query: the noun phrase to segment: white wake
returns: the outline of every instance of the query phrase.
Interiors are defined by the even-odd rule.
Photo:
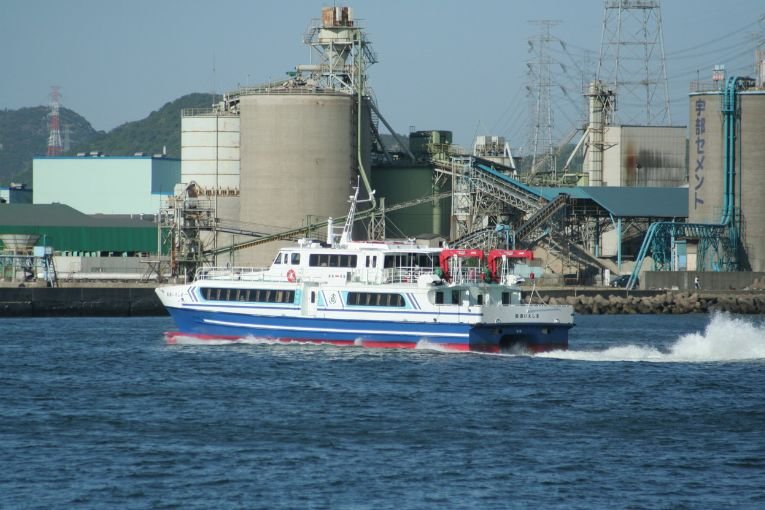
[[[630,345],[617,346],[598,351],[585,351],[571,350],[537,354],[536,357],[591,361],[697,362],[723,362],[756,360],[765,359],[765,324],[758,324],[743,318],[733,317],[728,314],[714,314],[703,332],[689,333],[681,336],[671,345],[666,348],[660,349],[652,346]]]

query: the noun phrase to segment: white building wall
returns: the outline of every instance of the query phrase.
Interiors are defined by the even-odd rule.
[[[140,157],[44,157],[33,159],[33,204],[63,203],[87,214],[154,214],[158,212],[163,196],[172,193],[172,186],[167,186],[167,190],[162,189],[153,191],[153,158],[144,156]],[[180,172],[176,169],[174,179],[169,175],[163,176],[165,181],[179,179]],[[173,165],[166,165],[163,171],[173,174]],[[158,178],[155,174],[154,187],[157,187]],[[166,164],[172,161],[161,161]]]

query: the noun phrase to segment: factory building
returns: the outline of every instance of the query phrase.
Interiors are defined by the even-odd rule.
[[[577,150],[585,144],[587,149],[583,168],[590,186],[647,187],[678,187],[687,185],[686,126],[645,126],[617,125],[612,123],[616,100],[614,92],[607,89],[601,81],[596,80],[590,83],[586,94],[589,104],[589,114],[588,125],[584,135],[577,146]]]
[[[85,214],[158,214],[164,197],[172,195],[176,184],[181,180],[181,160],[159,156],[104,156],[100,154],[90,154],[73,157],[38,157],[33,159],[33,204],[65,204]]]
[[[687,185],[686,143],[687,126],[635,126],[620,125],[606,127],[604,131],[603,172],[603,186],[631,187],[678,187]]]
[[[22,269],[40,249],[45,249],[43,253],[52,254],[58,279],[96,280],[111,279],[140,279],[150,272],[147,260],[154,259],[161,241],[154,218],[146,216],[142,219],[128,215],[86,215],[65,204],[1,204],[0,209],[0,280],[9,281],[25,280]],[[166,245],[162,252],[167,252]]]
[[[8,186],[0,186],[0,204],[7,204],[11,203],[16,204],[27,204],[32,203],[32,189],[23,184],[12,183]]]

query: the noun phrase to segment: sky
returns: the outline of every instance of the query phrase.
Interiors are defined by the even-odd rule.
[[[285,76],[297,64],[309,62],[309,49],[301,42],[311,20],[320,17],[322,7],[334,5],[330,0],[1,0],[0,5],[0,56],[3,70],[0,82],[0,108],[14,109],[48,104],[52,85],[60,87],[62,105],[84,116],[97,130],[110,130],[126,122],[141,120],[167,102],[193,92],[223,93]],[[408,133],[411,128],[453,130],[455,143],[469,147],[477,134],[505,136],[514,148],[523,148],[529,138],[531,113],[526,85],[535,83],[526,64],[536,61],[528,40],[540,37],[541,20],[553,20],[549,55],[554,85],[551,100],[556,137],[577,123],[584,74],[595,76],[603,36],[604,0],[358,0],[335,4],[351,6],[379,58],[368,73],[381,112],[398,133]],[[714,64],[725,64],[729,73],[753,76],[755,47],[765,41],[765,3],[760,0],[662,0],[661,14],[672,124],[687,124],[689,83],[698,78],[709,81]]]

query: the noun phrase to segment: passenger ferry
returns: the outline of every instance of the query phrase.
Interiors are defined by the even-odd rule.
[[[352,241],[351,231],[358,192],[351,199],[351,210],[339,237],[329,222],[327,240],[301,239],[294,246],[280,249],[269,268],[200,268],[191,283],[159,287],[156,292],[176,323],[178,331],[167,333],[168,343],[190,336],[200,340],[238,340],[249,337],[263,338],[281,342],[300,342],[396,348],[429,347],[463,351],[530,353],[568,348],[568,331],[574,324],[572,306],[533,304],[522,301],[522,292],[511,270],[515,258],[530,256],[530,252],[519,250],[466,250],[417,246],[414,242]]]

